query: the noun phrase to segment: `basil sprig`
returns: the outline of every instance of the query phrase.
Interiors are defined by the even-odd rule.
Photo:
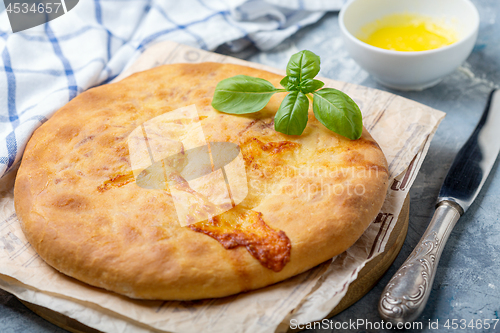
[[[355,102],[346,94],[333,88],[323,88],[324,82],[314,79],[320,70],[320,57],[310,51],[304,50],[292,55],[288,63],[285,76],[280,83],[284,89],[275,88],[269,81],[259,78],[243,75],[239,75],[220,81],[216,88],[212,102],[212,106],[219,111],[232,114],[245,114],[259,111],[265,107],[273,94],[280,92],[288,92],[281,104],[275,116],[274,125],[276,131],[290,135],[301,135],[307,124],[310,101],[312,101],[314,115],[325,127],[334,132],[353,140],[360,139],[363,127],[361,111]]]

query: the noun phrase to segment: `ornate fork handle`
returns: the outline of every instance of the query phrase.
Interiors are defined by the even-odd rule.
[[[411,254],[392,278],[384,290],[378,305],[379,313],[383,319],[394,323],[401,322],[411,322],[418,318],[422,312],[429,297],[437,266],[444,246],[453,228],[463,212],[460,206],[450,201],[440,202],[428,227],[420,241]]]

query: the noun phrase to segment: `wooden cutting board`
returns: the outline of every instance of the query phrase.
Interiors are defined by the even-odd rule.
[[[367,263],[364,268],[360,271],[356,280],[350,285],[346,294],[341,301],[330,313],[327,317],[329,318],[341,312],[352,305],[372,289],[391,265],[399,253],[407,235],[409,216],[409,196],[407,196],[396,224],[390,236],[384,252]],[[64,329],[74,333],[99,333],[100,331],[89,327],[69,317],[46,308],[27,302],[20,300],[25,306],[41,317],[54,324]]]

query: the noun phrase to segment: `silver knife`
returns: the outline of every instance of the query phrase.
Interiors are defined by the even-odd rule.
[[[402,322],[411,322],[417,319],[423,311],[429,297],[439,260],[445,244],[453,228],[458,220],[468,209],[477,196],[485,182],[496,160],[500,150],[500,90],[494,90],[490,95],[486,108],[479,122],[471,136],[460,150],[450,168],[439,193],[435,212],[424,234],[414,250],[392,278],[383,291],[378,306],[379,313],[382,319],[395,323]]]

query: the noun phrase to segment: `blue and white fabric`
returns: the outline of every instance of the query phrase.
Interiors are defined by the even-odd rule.
[[[224,43],[234,51],[239,51],[250,43],[262,50],[271,49],[303,27],[317,21],[328,11],[338,10],[345,0],[148,0],[80,0],[77,6],[66,14],[47,23],[21,32],[12,33],[5,9],[0,15],[0,178],[20,161],[25,147],[33,132],[57,110],[80,93],[91,87],[109,82],[136,59],[147,48],[158,41],[170,40],[208,50],[213,50]]]

